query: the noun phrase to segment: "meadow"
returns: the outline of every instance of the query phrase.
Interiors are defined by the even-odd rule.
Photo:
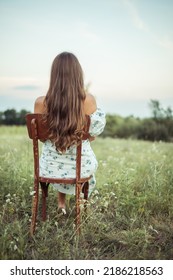
[[[33,167],[32,144],[27,135],[26,127],[14,126],[0,126],[0,184],[1,188],[0,195],[0,259],[67,259],[71,260],[78,259],[88,260],[93,259],[142,260],[146,259],[167,260],[173,259],[173,143],[153,142],[105,138],[97,138],[92,144],[94,150],[100,166],[96,174],[97,186],[89,200],[88,214],[86,223],[82,223],[82,231],[80,237],[75,236],[74,217],[74,197],[70,196],[67,199],[67,216],[63,217],[57,214],[57,203],[56,192],[50,186],[48,201],[48,219],[43,224],[40,213],[34,238],[30,236],[29,231],[31,212],[31,204],[33,192]]]

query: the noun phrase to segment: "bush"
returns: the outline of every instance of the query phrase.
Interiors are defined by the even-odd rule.
[[[140,139],[141,139],[153,141],[158,141],[160,140],[165,141],[169,141],[170,139],[169,130],[168,132],[168,127],[163,123],[159,123],[151,119],[146,119],[142,121],[141,125],[140,127],[139,125],[137,138]]]

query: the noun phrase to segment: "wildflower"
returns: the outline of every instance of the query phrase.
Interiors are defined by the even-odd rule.
[[[92,199],[90,199],[90,203],[91,205],[96,203],[95,202],[93,199]]]
[[[129,168],[129,171],[135,171],[135,169],[133,168]]]
[[[93,194],[97,195],[98,194],[99,194],[98,190],[94,190]]]
[[[36,192],[35,191],[31,191],[30,194],[32,197]]]
[[[114,197],[115,198],[117,198],[114,192],[110,192],[110,195]]]
[[[158,234],[158,231],[152,227],[152,224],[151,226],[150,224],[149,229],[157,234]]]
[[[14,246],[14,250],[15,252],[18,248],[16,244]]]
[[[107,208],[109,204],[108,201],[105,201],[104,203],[104,207]]]

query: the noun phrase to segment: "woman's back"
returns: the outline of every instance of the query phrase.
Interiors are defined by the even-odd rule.
[[[96,111],[97,107],[95,98],[90,94],[86,94],[86,97],[84,101],[84,112],[86,115],[90,115]],[[37,113],[41,113],[41,114],[46,112],[45,97],[46,96],[41,96],[37,98],[34,105],[34,112]]]

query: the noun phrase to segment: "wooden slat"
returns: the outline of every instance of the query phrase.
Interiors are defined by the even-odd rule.
[[[28,134],[31,139],[33,139],[34,136],[31,129],[31,123],[33,119],[35,119],[37,127],[37,135],[38,139],[43,140],[49,139],[50,132],[49,131],[49,127],[45,119],[43,114],[28,114],[24,117],[26,118],[26,122],[28,131]],[[90,118],[87,114],[86,117],[86,124],[84,128],[84,133],[82,139],[83,140],[85,140],[89,138],[89,134]]]

